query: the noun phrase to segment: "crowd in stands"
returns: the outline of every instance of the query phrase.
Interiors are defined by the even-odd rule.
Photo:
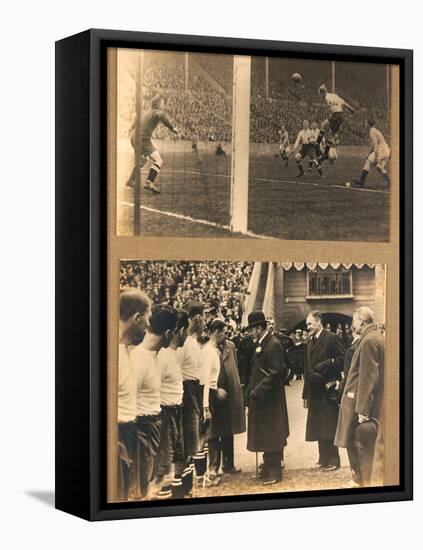
[[[211,262],[179,262],[165,261],[161,262],[139,261],[127,261],[121,263],[120,276],[120,287],[134,287],[145,291],[156,304],[165,303],[179,309],[183,309],[186,303],[193,300],[199,301],[205,305],[205,313],[206,321],[219,318],[227,322],[233,335],[240,330],[244,300],[247,293],[253,267],[253,262],[225,262],[221,261]]]
[[[178,139],[197,139],[201,141],[230,141],[232,133],[232,57],[222,55],[193,54],[189,57],[187,74],[185,53],[154,52],[144,55],[144,83],[146,103],[149,97],[149,90],[156,90],[160,84],[165,103],[164,108],[180,132]],[[252,58],[250,141],[256,143],[278,143],[280,126],[284,123],[292,142],[301,128],[303,119],[320,123],[328,116],[327,107],[318,95],[318,86],[324,82],[331,88],[331,62],[304,61],[271,58],[269,62],[269,90],[265,91],[265,58]],[[376,124],[388,139],[390,135],[387,112],[386,68],[382,65],[355,65],[338,62],[336,73],[336,91],[356,109],[354,115],[347,115],[340,134],[340,140],[343,145],[368,145],[368,136],[365,126],[366,119],[370,117],[376,119]],[[119,93],[119,115],[123,122],[119,127],[123,130],[130,127],[134,113],[134,87],[129,85]],[[158,139],[175,139],[167,129],[159,125],[154,137]],[[294,70],[306,75],[301,83],[295,84],[290,77]],[[135,74],[135,70],[128,69],[131,74]]]

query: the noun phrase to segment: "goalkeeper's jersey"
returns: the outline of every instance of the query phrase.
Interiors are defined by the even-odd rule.
[[[172,131],[175,129],[163,111],[157,109],[151,108],[143,113],[141,121],[141,129],[140,127],[141,135],[145,138],[151,138],[154,131],[160,122]]]

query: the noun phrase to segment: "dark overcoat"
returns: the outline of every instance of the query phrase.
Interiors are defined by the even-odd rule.
[[[215,407],[211,423],[210,432],[210,438],[220,437],[242,433],[246,431],[246,426],[244,402],[242,390],[238,370],[236,346],[230,341],[226,339],[220,358],[220,370],[217,384],[218,388],[224,389],[227,393],[227,399],[223,401],[215,401],[214,407]]]
[[[354,445],[354,438],[355,430],[358,424],[358,413],[367,416],[381,420],[384,380],[384,339],[377,326],[373,323],[363,330],[353,355],[347,379],[345,384],[340,407],[338,424],[335,439],[335,446],[344,447]]]
[[[247,393],[248,405],[248,427],[247,450],[255,452],[274,452],[281,451],[286,444],[286,440],[289,434],[289,427],[284,382],[287,373],[282,346],[278,340],[271,334],[267,334],[257,348],[252,360],[252,369]]]
[[[345,350],[339,339],[330,331],[323,329],[316,341],[311,337],[307,343],[304,379],[303,398],[308,401],[306,432],[306,441],[333,440],[336,431],[339,411],[338,405],[327,401],[325,394],[325,384],[331,380],[341,380]]]

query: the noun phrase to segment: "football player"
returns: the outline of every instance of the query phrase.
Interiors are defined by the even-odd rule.
[[[317,158],[321,156],[321,148],[320,143],[317,142],[320,131],[316,122],[311,122],[310,127],[312,134],[312,141],[314,144],[315,149],[315,153]],[[309,159],[309,167],[308,171],[310,172],[312,169],[313,165],[313,161]]]
[[[372,166],[375,166],[377,171],[382,177],[386,185],[390,185],[390,177],[385,169],[386,164],[390,156],[390,149],[381,131],[375,127],[375,123],[373,119],[366,120],[366,125],[369,132],[369,136],[371,144],[371,150],[366,160],[359,179],[353,179],[352,182],[356,187],[364,187],[368,175]]]
[[[294,151],[296,151],[295,158],[299,172],[296,177],[300,177],[304,176],[304,170],[302,164],[302,159],[308,156],[310,160],[316,167],[321,178],[323,174],[319,160],[316,157],[315,148],[315,144],[313,141],[313,131],[310,129],[308,120],[303,120],[303,129],[298,134],[294,147]]]
[[[288,167],[289,161],[290,149],[289,136],[284,124],[282,125],[279,134],[279,154],[283,161],[285,161],[285,167]]]
[[[163,165],[162,157],[152,141],[153,132],[160,123],[164,125],[168,128],[177,136],[178,132],[163,111],[163,100],[160,93],[153,97],[150,108],[142,114],[140,128],[141,149],[140,154],[140,160],[136,159],[134,168],[126,184],[128,187],[133,187],[135,183],[136,170],[141,168],[150,160],[151,164],[149,172],[144,188],[156,194],[161,193],[154,183]],[[137,121],[135,120],[130,129],[131,143],[135,150],[136,128]]]
[[[325,148],[321,157],[320,161],[328,159],[329,150],[341,127],[344,119],[343,116],[344,109],[354,114],[354,109],[343,99],[338,95],[334,93],[329,93],[326,86],[324,84],[319,87],[319,93],[325,100],[329,109],[330,113],[329,117],[323,122],[317,139],[317,143],[320,144],[325,136],[328,129],[331,131],[332,136],[327,136],[325,142]]]

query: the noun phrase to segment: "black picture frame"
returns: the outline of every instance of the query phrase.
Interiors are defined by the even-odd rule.
[[[88,520],[101,520],[331,505],[410,500],[413,494],[412,453],[413,409],[412,390],[412,272],[413,82],[413,54],[411,50],[315,44],[104,30],[92,29],[56,42],[56,434],[56,508]],[[106,274],[107,257],[106,238],[107,227],[106,162],[106,52],[109,47],[152,48],[159,49],[280,56],[400,64],[400,188],[400,279],[401,283],[400,330],[400,485],[392,487],[332,490],[246,496],[202,498],[178,502],[106,503],[106,371],[107,301]]]

